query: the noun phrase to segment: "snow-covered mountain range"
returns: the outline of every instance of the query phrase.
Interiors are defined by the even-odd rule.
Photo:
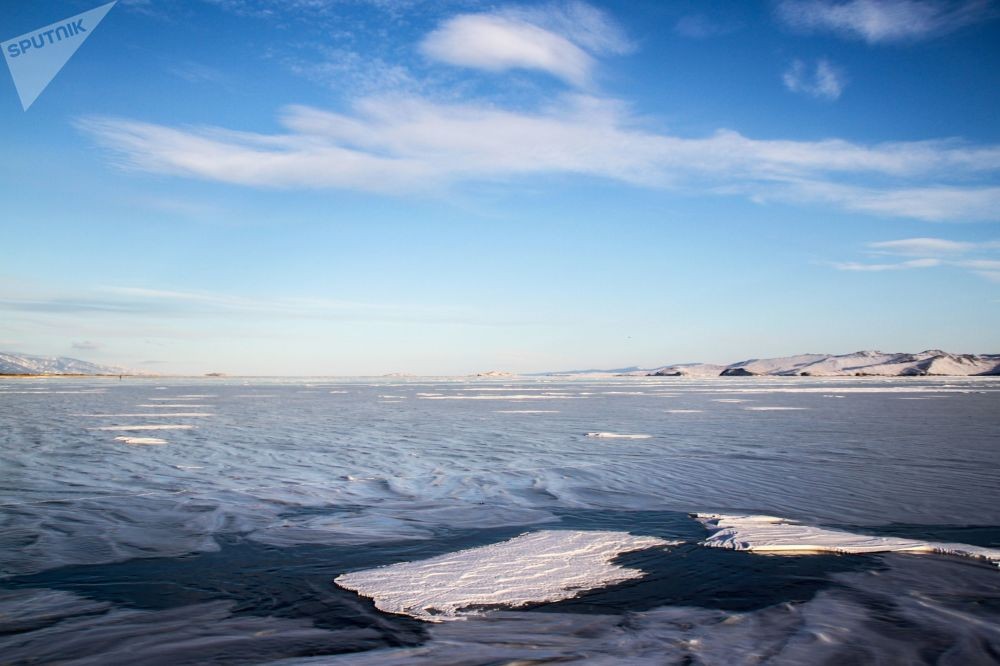
[[[135,371],[120,367],[100,365],[68,357],[53,357],[39,356],[16,353],[0,352],[0,375],[23,374],[38,375],[63,375],[67,374],[82,375],[107,375],[140,374]]]
[[[687,364],[665,366],[645,373],[652,376],[759,376],[919,376],[930,375],[949,376],[1000,375],[1000,354],[989,355],[955,354],[938,350],[928,350],[918,353],[885,353],[877,351],[861,351],[843,355],[809,354],[769,359],[752,359],[727,365]]]

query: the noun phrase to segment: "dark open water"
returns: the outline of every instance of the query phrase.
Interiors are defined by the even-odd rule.
[[[0,664],[400,663],[465,664],[573,662],[650,664],[863,663],[1000,663],[1000,570],[987,562],[932,555],[770,556],[697,546],[707,533],[690,511],[765,513],[855,531],[1000,547],[1000,382],[982,379],[720,379],[707,381],[653,378],[602,380],[137,380],[19,379],[0,382]],[[684,545],[621,555],[620,563],[647,572],[644,577],[556,603],[494,611],[462,621],[433,624],[377,611],[371,601],[331,583],[338,574],[495,543],[535,529],[617,530],[686,541]],[[190,429],[123,431],[95,429],[138,425],[189,425]],[[652,435],[647,439],[597,439],[584,436],[592,431]],[[115,437],[162,437],[164,445],[129,445]]]

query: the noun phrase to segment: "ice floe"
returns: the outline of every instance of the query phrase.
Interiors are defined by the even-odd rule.
[[[162,413],[120,413],[98,414],[73,414],[77,416],[95,418],[120,418],[124,417],[135,418],[151,418],[174,417],[210,417],[216,415],[212,413],[202,412],[164,412]]]
[[[766,553],[802,554],[827,552],[853,554],[893,552],[936,553],[984,559],[1000,566],[1000,549],[989,548],[960,543],[951,543],[862,534],[801,524],[782,518],[764,515],[718,514],[696,514],[697,520],[715,532],[701,543],[707,546]]]
[[[579,399],[579,396],[575,396],[567,394],[549,395],[551,394],[523,394],[499,395],[431,395],[420,396],[420,399],[427,400],[507,400],[513,401],[520,400],[568,399]]]
[[[196,426],[191,425],[167,424],[148,424],[144,425],[105,426],[88,428],[90,430],[113,431],[133,431],[156,430],[177,430],[192,429]]]
[[[653,436],[646,434],[628,434],[609,432],[588,432],[585,436],[593,438],[618,439],[648,439]]]
[[[809,409],[804,407],[780,406],[752,406],[742,408],[747,411],[799,411]]]
[[[176,409],[205,408],[210,408],[214,405],[202,404],[183,403],[181,404],[169,404],[159,403],[157,404],[138,404],[137,407],[142,408],[157,408],[168,409],[172,408]]]
[[[517,607],[532,603],[551,602],[572,598],[584,591],[643,577],[642,571],[613,564],[613,560],[622,553],[677,544],[656,537],[635,536],[625,532],[544,530],[525,534],[503,542],[456,552],[419,561],[402,563],[340,575],[333,581],[342,587],[373,599],[377,608],[385,612],[408,615],[427,621],[454,620],[488,607]]]
[[[160,438],[148,437],[136,437],[120,436],[115,438],[115,441],[119,441],[131,445],[160,445],[167,444],[166,440]]]

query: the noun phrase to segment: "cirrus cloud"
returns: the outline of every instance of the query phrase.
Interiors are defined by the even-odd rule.
[[[838,270],[868,272],[878,272],[894,270],[902,270],[920,268],[929,268],[941,265],[941,260],[930,258],[923,259],[917,259],[894,263],[870,264],[854,262],[849,262],[835,263],[834,265]]]
[[[802,32],[830,32],[847,38],[860,39],[871,44],[889,42],[916,41],[952,32],[965,26],[991,17],[994,12],[991,0],[944,1],[940,0],[849,0],[845,2],[836,0],[783,0],[777,4],[777,16],[785,25]]]
[[[755,139],[727,129],[692,138],[654,130],[619,100],[584,95],[564,95],[534,111],[511,110],[484,103],[443,103],[418,96],[363,97],[346,114],[305,106],[287,106],[279,117],[285,131],[274,133],[243,132],[214,127],[175,127],[120,118],[94,117],[78,120],[77,126],[107,148],[124,168],[255,187],[349,189],[396,195],[417,194],[470,182],[510,182],[519,178],[566,175],[598,177],[642,187],[670,188],[697,193],[740,195],[757,200],[832,205],[850,211],[935,221],[1000,219],[1000,190],[991,180],[1000,169],[1000,145],[972,145],[955,139],[865,144],[836,139],[809,141]]]
[[[892,271],[919,268],[948,267],[964,269],[978,276],[994,282],[1000,282],[1000,259],[994,257],[1000,248],[1000,241],[956,241],[947,239],[927,237],[919,237],[868,243],[866,247],[870,248],[869,254],[915,256],[921,257],[890,263],[836,262],[831,265],[838,270],[861,272],[873,272]]]

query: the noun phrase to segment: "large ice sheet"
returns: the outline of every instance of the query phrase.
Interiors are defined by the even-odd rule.
[[[801,524],[778,517],[761,515],[715,514],[697,514],[697,519],[715,532],[701,544],[708,546],[767,553],[817,553],[828,552],[858,554],[892,552],[937,553],[984,559],[1000,565],[1000,550],[959,543],[949,543],[862,534]]]
[[[452,620],[474,612],[476,608],[501,606],[516,607],[538,602],[549,602],[572,598],[581,592],[641,577],[644,572],[613,564],[612,560],[621,553],[675,544],[657,537],[635,536],[625,532],[545,530],[522,535],[504,542],[465,550],[420,561],[403,563],[341,575],[334,580],[340,586],[371,598],[379,609],[430,621]]]
[[[1000,509],[995,501],[1000,455],[995,434],[1000,426],[1000,381],[994,379],[724,378],[710,380],[626,378],[586,380],[517,379],[502,387],[480,381],[430,380],[408,383],[323,382],[321,394],[301,394],[302,380],[170,380],[113,382],[69,378],[46,380],[46,394],[9,393],[35,385],[0,378],[0,467],[16,480],[0,489],[0,531],[24,537],[0,552],[0,575],[138,557],[162,557],[214,547],[216,536],[234,531],[274,544],[382,543],[389,539],[427,538],[484,519],[477,506],[520,516],[524,510],[553,515],[563,510],[711,510],[715,507],[754,506],[762,513],[796,518],[811,524],[883,525],[893,523],[1000,525]],[[417,393],[532,395],[546,391],[589,394],[585,400],[503,402],[492,400],[416,400]],[[587,438],[591,430],[653,435],[645,440]],[[378,395],[410,395],[406,410],[375,404]],[[808,407],[811,411],[743,411],[746,406]],[[77,414],[163,413],[153,417],[81,417]],[[937,396],[948,390],[949,399],[912,402],[898,396]],[[651,390],[665,386],[678,395],[667,404]],[[282,397],[264,400],[236,399],[252,391]],[[165,413],[212,412],[214,417],[165,417]],[[813,420],[839,425],[802,434]],[[642,387],[647,396],[603,395]],[[717,398],[747,398],[746,404],[712,402]],[[497,414],[502,410],[547,411],[539,414]],[[433,507],[415,521],[414,506]],[[169,445],[140,445],[163,437]],[[841,401],[823,398],[844,391]],[[764,397],[741,391],[772,391]]]

